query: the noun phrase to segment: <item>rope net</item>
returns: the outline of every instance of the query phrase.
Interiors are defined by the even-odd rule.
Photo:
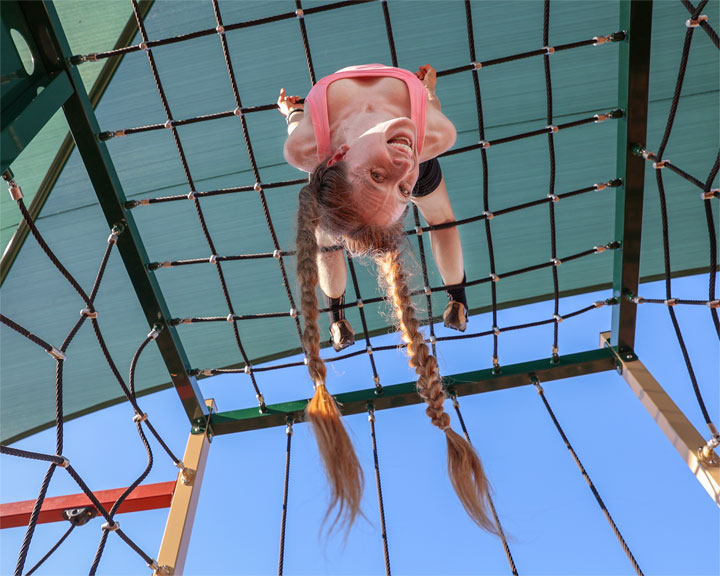
[[[476,143],[456,147],[441,156],[441,164],[458,155],[476,164],[480,183],[475,213],[445,224],[425,226],[415,205],[404,233],[415,249],[422,285],[412,292],[424,314],[432,354],[452,340],[491,339],[493,352],[487,361],[499,373],[502,369],[502,334],[540,326],[552,326],[552,340],[546,343],[551,363],[558,363],[561,352],[561,323],[599,308],[619,304],[616,298],[590,302],[574,310],[561,310],[561,265],[577,260],[603,258],[622,245],[611,235],[567,252],[558,247],[558,214],[580,196],[611,193],[624,183],[609,167],[604,181],[578,183],[574,190],[562,190],[556,185],[556,141],[566,131],[614,122],[624,116],[621,109],[597,109],[571,121],[559,121],[553,108],[552,55],[573,50],[612,50],[612,45],[626,40],[625,30],[598,30],[596,35],[553,46],[551,35],[551,3],[546,0],[536,48],[484,61],[476,52],[473,19],[475,7],[468,2],[463,3],[468,52],[457,59],[471,63],[438,70],[437,77],[472,76],[477,124]],[[218,0],[210,0],[216,26],[173,37],[151,38],[136,0],[131,0],[139,34],[139,42],[118,50],[75,56],[72,61],[76,65],[143,52],[164,114],[155,123],[104,130],[98,137],[104,141],[165,130],[172,138],[185,181],[186,193],[127,200],[125,208],[135,214],[149,206],[191,202],[209,255],[147,262],[147,270],[168,275],[176,268],[211,265],[216,273],[225,306],[213,315],[191,315],[169,319],[170,326],[227,323],[238,360],[234,366],[194,366],[190,374],[200,377],[239,373],[253,390],[261,413],[267,410],[262,384],[263,373],[304,366],[303,360],[257,365],[246,350],[253,331],[244,328],[246,322],[275,318],[289,318],[297,335],[297,350],[302,350],[301,312],[294,296],[294,247],[283,244],[278,234],[268,194],[295,194],[306,178],[265,181],[253,147],[252,116],[275,111],[275,104],[245,105],[237,66],[231,58],[232,33],[285,20],[297,19],[310,83],[317,79],[307,22],[316,14],[350,8],[367,2],[337,2],[307,8],[298,0],[295,11],[249,21],[226,23]],[[84,306],[78,319],[57,347],[2,313],[1,322],[51,355],[56,361],[56,447],[47,454],[0,446],[1,454],[49,462],[17,561],[16,574],[23,574],[38,516],[56,468],[63,467],[86,495],[106,522],[89,573],[94,574],[98,569],[109,533],[114,532],[154,570],[159,566],[122,531],[114,517],[123,501],[147,477],[153,464],[153,453],[145,431],[151,434],[176,467],[184,467],[152,425],[136,399],[135,373],[139,356],[159,334],[156,327],[143,339],[131,361],[127,384],[106,345],[94,305],[109,257],[123,229],[113,228],[89,294],[52,252],[26,209],[19,186],[8,176],[10,191],[26,224],[49,260],[75,290]],[[682,0],[689,16],[673,98],[663,139],[654,151],[638,147],[635,152],[652,164],[657,182],[661,209],[666,295],[665,299],[628,295],[636,304],[662,304],[668,309],[699,407],[710,433],[709,450],[713,450],[720,442],[694,371],[675,310],[676,306],[706,306],[720,340],[716,287],[717,237],[713,207],[720,195],[714,186],[720,165],[720,153],[706,174],[692,175],[664,157],[678,108],[693,38],[702,30],[716,47],[720,47],[710,20],[701,16],[709,0],[695,4]],[[74,338],[88,321],[114,378],[133,409],[137,431],[147,455],[147,466],[110,509],[106,509],[64,455],[63,366]],[[429,233],[455,226],[470,234],[485,235],[487,274],[467,278],[461,285],[468,288],[484,285],[490,290],[490,326],[472,326],[463,334],[436,334],[432,294],[445,292],[445,285],[432,285],[426,242]],[[214,36],[218,37],[235,109],[176,119],[155,55],[155,49]],[[680,298],[673,294],[669,218],[666,206],[666,169],[698,189],[706,216],[709,247],[707,300]],[[544,127],[518,132],[507,126],[504,136],[488,136],[481,86],[486,69],[528,59],[541,60],[546,93]],[[235,187],[202,190],[178,128],[237,118],[250,167],[251,181]],[[256,193],[273,251],[242,254],[221,254],[204,209],[215,197]],[[497,209],[491,182],[494,154],[502,153],[503,145],[531,139],[536,147],[546,149],[549,176],[544,193],[536,199]],[[549,250],[544,260],[517,268],[507,268],[497,256],[498,224],[513,213],[539,208],[547,211]],[[277,263],[286,299],[276,312],[240,313],[226,277],[227,267],[250,260]],[[502,324],[499,313],[503,280],[525,276],[542,270],[552,276],[552,313],[545,318],[514,325]],[[353,294],[342,307],[356,310],[362,327],[361,345],[340,354],[324,354],[324,362],[333,363],[359,356],[367,357],[367,370],[379,395],[383,391],[376,353],[397,354],[398,345],[376,345],[368,319],[372,307],[384,301],[383,296],[368,296],[362,292],[357,262],[345,253]],[[636,573],[643,573],[549,405],[539,382],[535,382],[546,408]],[[389,536],[386,529],[374,411],[371,405],[368,410],[375,469],[382,546],[386,573],[390,574]],[[293,420],[287,421],[287,443],[278,573],[283,574]],[[391,65],[399,66],[398,47],[393,34],[392,3],[381,1]],[[490,505],[511,573],[518,572],[495,506],[491,499]],[[456,395],[451,391],[454,406],[467,441],[471,441]],[[72,532],[74,524],[53,548],[27,573],[32,573]]]

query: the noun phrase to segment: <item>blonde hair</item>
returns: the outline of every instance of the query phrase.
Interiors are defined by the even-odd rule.
[[[336,505],[338,509],[332,526],[339,521],[349,527],[359,513],[363,487],[363,474],[352,444],[342,423],[337,405],[325,387],[326,367],[320,355],[320,341],[316,288],[318,281],[316,228],[320,228],[332,235],[341,237],[347,249],[354,254],[371,255],[383,276],[388,298],[393,307],[396,320],[407,348],[409,363],[418,375],[417,392],[428,405],[426,411],[432,423],[444,432],[447,440],[449,476],[462,505],[474,522],[487,531],[497,534],[497,528],[488,513],[490,487],[479,458],[471,444],[450,428],[450,416],[444,410],[445,395],[436,359],[430,352],[419,329],[401,256],[402,222],[383,228],[367,224],[356,206],[347,195],[351,187],[345,175],[345,167],[341,161],[329,167],[323,162],[313,171],[309,183],[300,190],[297,238],[297,273],[301,294],[301,308],[304,321],[303,343],[307,357],[308,370],[315,385],[315,395],[306,408],[306,414],[313,427],[329,481],[331,494],[327,517]]]

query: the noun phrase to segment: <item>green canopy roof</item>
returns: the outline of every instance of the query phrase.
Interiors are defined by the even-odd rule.
[[[478,117],[472,74],[479,78],[487,140],[492,141],[545,127],[546,91],[541,55],[442,76],[437,83],[444,112],[458,127],[457,149],[478,144]],[[89,291],[110,231],[77,149],[71,153],[37,219],[37,227],[65,266]],[[311,87],[299,22],[295,17],[225,33],[244,108],[273,105],[282,86],[288,93],[305,95]],[[31,238],[27,238],[6,275],[0,295],[3,314],[58,347],[85,306]],[[718,51],[704,32],[696,30],[676,122],[665,157],[699,179],[706,178],[718,151],[720,119]],[[233,110],[236,106],[217,33],[152,48],[174,121]],[[0,412],[2,442],[15,439],[52,424],[55,412],[53,359],[6,326],[1,327]],[[464,4],[460,2],[399,0],[387,3],[399,66],[412,69],[429,62],[440,72],[470,65]],[[304,2],[305,22],[315,73],[319,78],[349,64],[368,62],[392,63],[382,3],[372,2],[312,13],[311,9],[328,2]],[[618,109],[618,42],[556,51],[551,57],[554,123],[560,125]],[[177,128],[198,193],[256,184],[238,116],[230,115]],[[161,129],[111,139],[106,143],[128,201],[188,194],[189,188],[170,130]],[[541,135],[491,146],[487,151],[490,207],[493,212],[546,197],[550,175],[547,136]],[[617,179],[617,119],[562,129],[555,136],[557,195]],[[167,121],[144,50],[126,53],[95,110],[103,131],[118,131]],[[688,14],[680,2],[658,2],[654,6],[647,148],[656,150],[668,120]],[[542,2],[472,2],[476,59],[486,61],[542,48]],[[251,190],[201,199],[201,205],[219,256],[271,253],[275,250],[258,192]],[[137,206],[131,210],[150,262],[211,257],[192,201],[184,200]],[[111,354],[123,373],[150,328],[121,259],[114,251],[95,306]],[[616,188],[610,187],[561,200],[555,207],[559,259],[617,240],[614,229]],[[118,401],[123,396],[106,364],[91,329],[80,330],[65,361],[64,400],[67,415],[81,414]],[[496,266],[500,275],[549,260],[551,252],[548,204],[496,216],[491,225]],[[698,189],[673,173],[666,176],[674,273],[686,273],[708,267],[706,217]],[[215,265],[202,263],[153,271],[172,318],[228,316]],[[236,315],[287,313],[291,307],[276,258],[224,262],[223,268]],[[74,53],[111,50],[131,14],[129,3],[63,1],[55,5]],[[551,14],[550,45],[557,46],[619,32],[619,2],[554,2]],[[262,184],[295,180],[303,176],[284,162],[282,148],[287,133],[281,116],[273,108],[245,114]],[[191,368],[206,369],[243,365],[229,322],[181,324],[176,329]],[[295,320],[289,316],[238,321],[241,340],[251,363],[287,356],[300,350]],[[483,213],[481,152],[476,149],[440,159],[458,220]],[[147,34],[152,41],[216,27],[211,3],[155,1],[146,18]],[[60,113],[11,166],[29,202],[68,129]],[[561,293],[581,292],[612,283],[613,252],[607,251],[564,263],[558,270]],[[648,163],[643,223],[641,277],[654,277],[664,271],[655,175]],[[281,250],[293,251],[298,184],[265,188],[269,211]],[[502,306],[552,297],[553,285],[550,267],[502,279],[496,286]],[[489,277],[486,225],[480,220],[460,227],[468,281]],[[295,12],[295,1],[225,2],[220,4],[225,25]],[[135,384],[141,393],[169,386],[169,374],[156,347],[151,347],[140,363]],[[3,249],[16,229],[21,215],[7,195],[1,196]],[[359,266],[359,287],[364,301],[381,295],[373,271]],[[491,303],[488,282],[468,289],[471,309],[486,309]],[[387,330],[387,319],[376,303],[365,307],[370,332]],[[91,87],[103,62],[80,65],[86,87]],[[289,390],[265,392],[268,403],[302,395]],[[295,292],[293,257],[285,257],[291,291]],[[440,276],[429,259],[430,286],[442,286]],[[444,294],[433,294],[433,312],[442,311]],[[355,307],[348,314],[356,330],[362,325]],[[415,266],[415,288],[423,288],[420,265]],[[480,369],[491,365],[490,357],[478,359]],[[711,203],[716,222],[719,203]],[[350,285],[347,300],[357,298]],[[365,376],[356,387],[369,387]]]

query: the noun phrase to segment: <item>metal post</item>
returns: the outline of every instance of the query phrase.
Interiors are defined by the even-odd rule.
[[[159,568],[154,571],[153,575],[181,575],[183,572],[206,463],[211,440],[213,436],[208,417],[204,426],[194,425],[188,439],[183,461],[183,469],[179,472],[157,561]],[[206,399],[206,405],[211,413],[216,412],[217,408],[213,399]]]
[[[620,25],[627,33],[625,41],[620,43],[618,94],[618,104],[625,112],[618,125],[617,172],[623,179],[623,187],[617,189],[616,203],[615,238],[621,240],[623,246],[614,252],[614,270],[613,293],[618,302],[618,306],[613,307],[612,326],[612,343],[622,351],[632,351],[635,337],[636,305],[627,296],[637,295],[641,241],[645,163],[643,159],[633,154],[633,148],[638,145],[644,146],[646,141],[652,12],[652,0],[620,0]]]
[[[649,371],[634,354],[620,354],[615,357],[624,379],[658,425],[688,465],[692,472],[716,504],[720,507],[720,460],[715,456],[710,460],[702,458],[700,452],[706,443],[704,439]],[[600,341],[602,347],[609,346],[610,332],[603,332]]]

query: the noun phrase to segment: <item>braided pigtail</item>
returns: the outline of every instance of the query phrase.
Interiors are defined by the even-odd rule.
[[[364,484],[363,473],[351,441],[344,426],[336,403],[326,388],[326,367],[320,355],[320,336],[318,324],[318,304],[316,292],[318,281],[317,257],[318,247],[315,232],[319,219],[315,188],[317,183],[312,182],[301,189],[299,200],[297,240],[297,274],[301,295],[301,310],[304,321],[303,344],[306,352],[308,369],[315,387],[315,392],[306,409],[306,415],[312,426],[330,486],[330,503],[325,519],[337,505],[337,512],[330,529],[334,528],[337,523],[350,527],[359,513]]]
[[[478,455],[470,443],[450,428],[450,416],[444,410],[445,395],[440,377],[436,358],[432,356],[419,330],[419,323],[416,319],[405,272],[402,265],[399,249],[397,245],[378,255],[376,260],[387,284],[388,298],[392,302],[396,318],[402,333],[402,337],[407,346],[409,364],[418,375],[417,388],[418,393],[428,405],[426,412],[433,424],[445,432],[448,450],[448,472],[454,488],[465,510],[475,523],[487,531],[497,534],[497,527],[488,513],[490,487]]]

